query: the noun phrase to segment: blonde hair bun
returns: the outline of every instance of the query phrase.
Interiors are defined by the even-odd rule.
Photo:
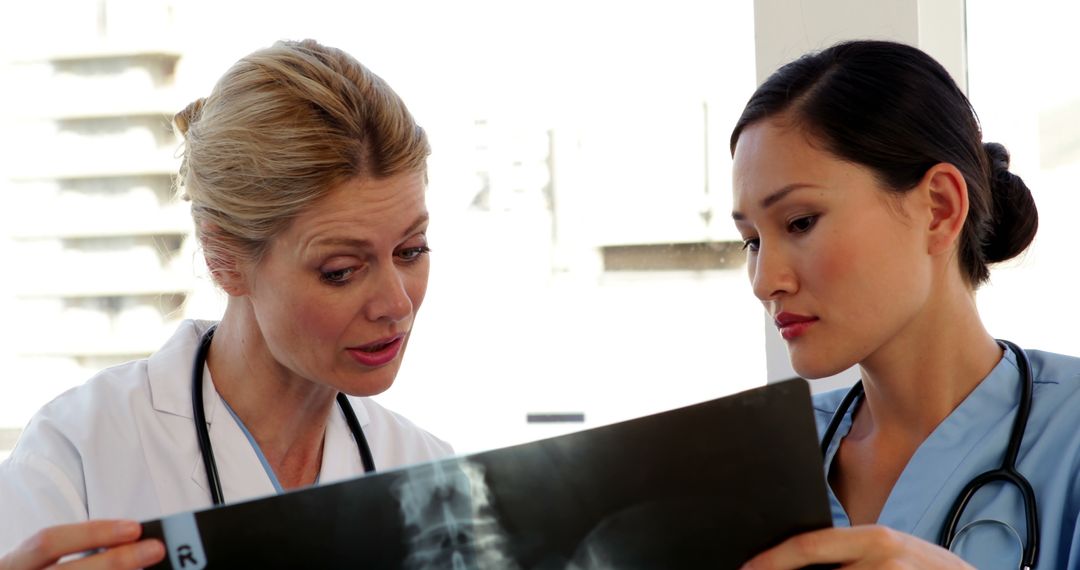
[[[188,105],[182,110],[174,115],[173,120],[175,127],[182,136],[186,137],[191,125],[199,119],[204,104],[206,100],[205,98],[199,98]]]

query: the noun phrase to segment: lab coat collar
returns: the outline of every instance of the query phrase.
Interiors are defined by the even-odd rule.
[[[192,419],[193,415],[191,400],[192,373],[195,355],[202,336],[209,327],[213,325],[214,321],[204,321],[184,320],[164,346],[149,357],[147,365],[152,405],[156,411]],[[203,398],[207,403],[207,421],[212,424],[213,410],[213,399]],[[211,383],[204,382],[204,396]]]
[[[323,456],[319,479],[320,483],[326,483],[354,477],[364,473],[364,469],[359,452],[358,444],[353,437],[343,413],[339,406],[335,405],[329,419],[324,440]],[[365,431],[369,429],[370,418],[362,399],[354,397],[348,397],[349,401],[361,426]]]

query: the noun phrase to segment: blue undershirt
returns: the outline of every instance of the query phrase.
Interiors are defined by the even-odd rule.
[[[281,494],[285,492],[277,477],[257,442],[243,422],[229,404],[222,399],[223,404],[247,438],[273,486],[277,494]],[[313,485],[318,485],[321,472],[316,477]]]

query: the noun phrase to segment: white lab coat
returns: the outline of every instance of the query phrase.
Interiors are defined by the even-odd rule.
[[[0,556],[38,530],[53,525],[102,518],[152,519],[176,512],[206,508],[212,503],[192,421],[191,389],[193,360],[201,335],[213,323],[186,321],[161,349],[148,358],[105,369],[85,384],[66,392],[42,408],[31,420],[9,458],[0,465]],[[274,493],[274,488],[255,451],[217,393],[208,370],[204,370],[203,395],[207,421],[225,500],[230,503]],[[350,398],[371,449],[377,469],[382,470],[451,455],[450,446],[370,399]],[[342,413],[335,407],[326,429],[320,484],[362,475],[363,468],[356,445]]]

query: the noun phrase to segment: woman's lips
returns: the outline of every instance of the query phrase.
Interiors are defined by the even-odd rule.
[[[819,320],[815,317],[807,316],[790,313],[782,312],[775,317],[774,321],[784,339],[790,341],[804,334],[809,327]]]
[[[371,367],[376,367],[384,365],[395,359],[403,346],[404,334],[400,334],[393,337],[391,337],[365,345],[347,348],[347,351],[354,360],[363,365]]]

